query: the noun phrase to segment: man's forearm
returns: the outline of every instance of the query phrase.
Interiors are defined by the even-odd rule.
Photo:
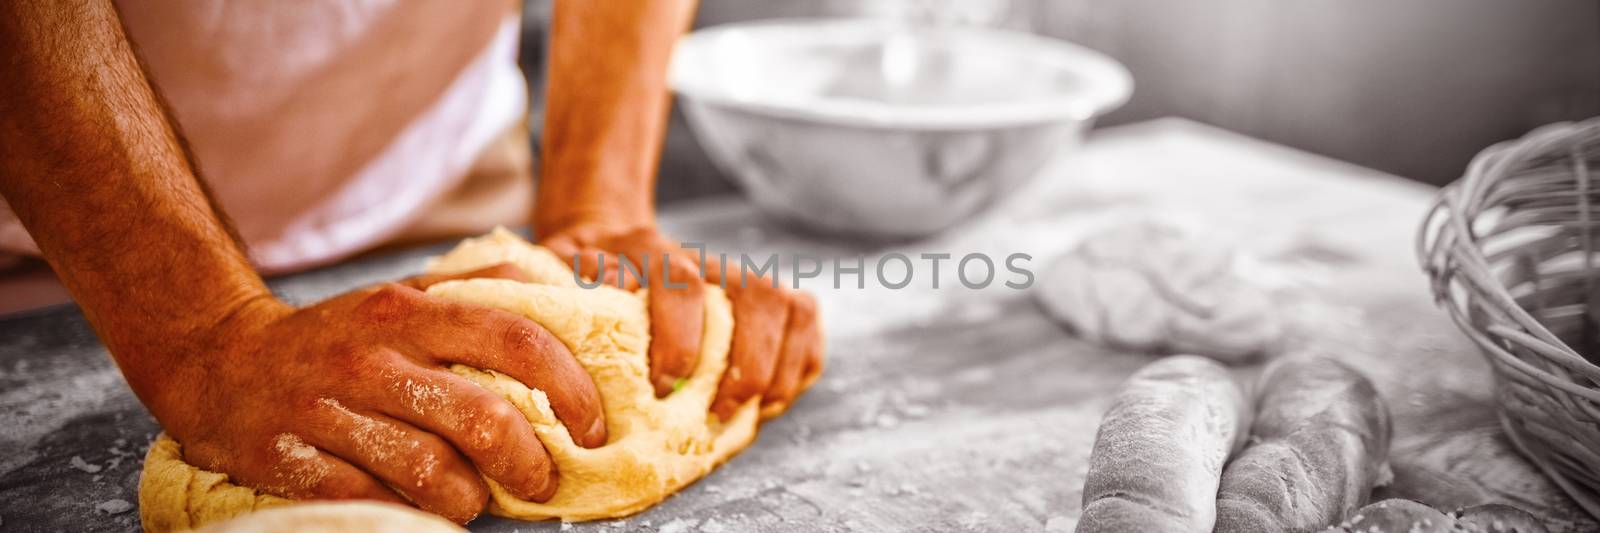
[[[208,201],[174,129],[140,67],[109,0],[20,0],[0,4],[0,133],[0,193],[12,207],[112,353],[140,397],[151,402],[150,376],[170,371],[168,354],[178,353],[221,318],[253,302],[270,301],[270,295]]]
[[[672,46],[693,18],[695,0],[670,0],[635,2],[558,0],[554,8],[538,201],[535,216],[535,230],[544,235],[580,223],[637,228],[653,224],[654,177],[671,104],[666,82]]]

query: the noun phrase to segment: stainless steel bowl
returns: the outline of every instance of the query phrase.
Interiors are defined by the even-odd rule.
[[[677,45],[671,72],[672,87],[678,92],[692,128],[715,163],[736,180],[762,211],[813,229],[856,237],[906,239],[935,233],[971,216],[1022,184],[1053,158],[1073,149],[1095,117],[1124,103],[1131,92],[1131,78],[1121,65],[1099,53],[1059,40],[997,29],[908,26],[889,21],[864,19],[781,19],[720,26],[694,32]]]

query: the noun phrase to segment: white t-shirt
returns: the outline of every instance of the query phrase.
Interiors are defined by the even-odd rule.
[[[243,0],[117,0],[126,28],[193,150],[202,176],[249,246],[256,265],[272,273],[328,263],[366,249],[394,235],[458,183],[483,149],[525,116],[528,90],[516,63],[519,23],[515,4],[509,1],[385,0]],[[36,246],[9,209],[0,204],[0,252],[38,254]]]

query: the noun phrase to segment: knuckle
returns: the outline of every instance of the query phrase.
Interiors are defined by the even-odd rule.
[[[310,422],[327,422],[333,415],[329,412],[328,405],[324,404],[316,393],[298,395],[286,401],[292,412],[307,414],[297,422],[301,423]]]
[[[476,450],[487,450],[495,448],[498,443],[508,443],[510,437],[514,435],[516,424],[525,424],[526,420],[519,410],[501,398],[485,395],[476,400],[473,411],[465,428],[467,434],[463,437],[468,441],[463,445]]]
[[[763,282],[744,287],[736,295],[737,303],[752,307],[756,310],[767,310],[785,304],[784,293],[787,289],[780,287],[775,287]]]
[[[408,469],[401,474],[402,482],[411,486],[398,487],[404,490],[435,494],[452,490],[460,486],[461,469],[454,449],[437,436],[425,433],[418,433],[411,436],[407,442],[396,446],[400,450],[395,454]]]
[[[336,361],[342,363],[338,367],[342,370],[352,370],[373,358],[373,350],[365,349],[357,342],[352,340],[338,339],[330,342],[326,345],[322,356],[331,361]]]
[[[670,256],[669,269],[675,281],[686,281],[698,278],[700,273],[700,265],[697,259],[683,256]]]
[[[332,379],[332,385],[339,388],[355,387],[372,379],[374,369],[388,368],[392,364],[381,351],[368,347],[361,347],[351,342],[341,342],[330,346],[325,356],[328,360],[338,363],[325,366],[324,376]]]
[[[502,327],[500,333],[503,348],[509,353],[519,355],[536,351],[538,344],[538,328],[522,321],[512,321]]]
[[[412,299],[418,291],[396,283],[386,283],[360,303],[357,309],[360,314],[369,318],[377,320],[393,319],[402,316],[412,308]]]
[[[792,291],[789,296],[792,312],[807,318],[813,317],[817,312],[817,304],[814,296],[806,292],[800,291]]]
[[[413,467],[410,473],[411,481],[416,489],[425,492],[436,492],[453,487],[458,484],[460,475],[439,465],[439,455],[434,451],[422,449],[417,449],[411,454],[410,461]]]
[[[520,356],[533,355],[544,355],[560,343],[545,329],[537,324],[517,316],[502,326],[500,333],[504,348],[508,353]],[[518,362],[526,359],[513,358]]]
[[[756,393],[758,387],[754,372],[750,372],[742,366],[730,367],[720,388],[727,391],[729,395],[739,399],[748,398]]]
[[[498,397],[489,397],[483,403],[482,411],[488,423],[495,428],[510,428],[511,424],[526,423],[522,413],[508,402]]]

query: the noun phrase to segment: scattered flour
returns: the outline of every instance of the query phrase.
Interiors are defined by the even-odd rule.
[[[409,453],[412,458],[413,473],[420,488],[421,480],[430,478],[438,463],[438,459],[433,454],[423,452],[420,442],[410,438],[402,430],[371,417],[359,414],[349,409],[336,400],[328,398],[320,398],[318,403],[353,424],[350,432],[350,436],[357,448],[376,462],[387,463],[396,461],[400,455]]]
[[[133,504],[125,500],[119,499],[114,499],[101,502],[95,506],[95,510],[104,513],[113,515],[127,512],[133,509]]]
[[[899,419],[893,415],[885,413],[878,416],[875,423],[878,427],[887,429],[895,427],[899,425]]]
[[[1074,530],[1077,523],[1077,519],[1061,516],[1053,516],[1048,519],[1045,525],[1045,533],[1068,533]]]
[[[677,518],[665,523],[658,529],[658,533],[687,533],[693,529],[694,525],[693,523],[681,518]]]
[[[120,395],[130,394],[120,374],[114,366],[62,376],[51,376],[29,381],[32,375],[19,374],[18,378],[31,384],[0,392],[0,406],[8,406],[0,411],[0,427],[8,429],[0,434],[0,449],[15,451],[0,455],[0,476],[37,459],[38,453],[35,449],[41,439],[54,433],[79,416],[100,408]],[[19,372],[26,369],[19,364]]]
[[[75,455],[70,459],[69,464],[72,468],[79,470],[86,473],[97,473],[103,470],[101,466],[89,463],[80,457]]]
[[[305,443],[298,437],[289,433],[281,433],[275,437],[273,445],[282,459],[275,472],[276,477],[287,483],[286,492],[295,493],[314,487],[324,479],[332,470],[332,466],[319,458],[318,451]]]
[[[275,438],[274,447],[284,458],[304,461],[311,460],[316,458],[316,450],[303,442],[300,438],[292,434],[286,433],[282,433]]]
[[[421,383],[407,377],[402,387],[411,408],[414,412],[425,413],[442,408],[447,398],[446,392],[442,386],[435,384]]]

